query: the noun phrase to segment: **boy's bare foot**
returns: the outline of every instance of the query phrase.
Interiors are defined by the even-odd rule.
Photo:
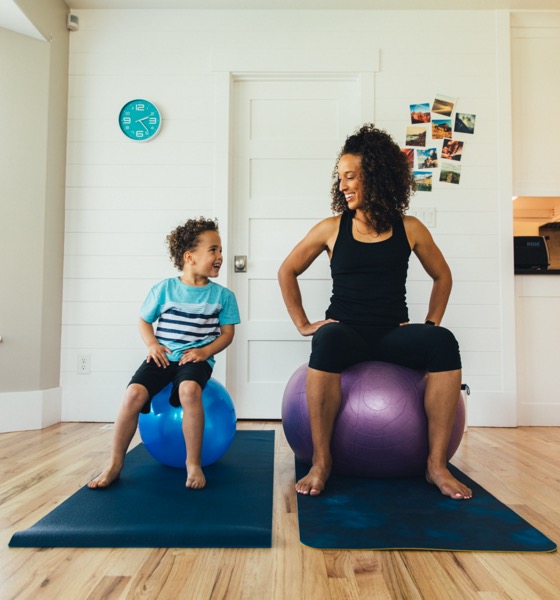
[[[296,484],[296,492],[303,495],[308,495],[315,496],[321,494],[325,487],[327,481],[330,475],[331,467],[324,467],[317,465],[313,465],[306,476],[299,480]]]
[[[467,500],[472,498],[472,492],[469,488],[454,477],[446,467],[428,467],[426,471],[426,480],[430,483],[437,486],[442,494],[450,497],[455,500]]]
[[[114,466],[109,466],[100,474],[87,484],[90,489],[106,488],[110,486],[115,480],[119,478],[122,467]]]
[[[187,466],[187,476],[186,487],[192,489],[203,489],[206,484],[206,480],[203,472],[201,466],[195,465],[197,466]]]

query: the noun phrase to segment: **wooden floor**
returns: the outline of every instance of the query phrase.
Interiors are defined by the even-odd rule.
[[[276,429],[275,482],[273,540],[272,549],[24,549],[7,547],[12,533],[31,526],[95,475],[106,460],[112,431],[99,424],[60,424],[41,431],[0,434],[0,599],[13,599],[171,599],[320,599],[484,599],[557,600],[560,596],[560,553],[540,554],[365,551],[321,551],[300,546],[295,505],[293,458],[279,423],[240,422],[239,429]],[[470,428],[452,462],[557,543],[560,539],[560,428],[534,428],[508,429]]]

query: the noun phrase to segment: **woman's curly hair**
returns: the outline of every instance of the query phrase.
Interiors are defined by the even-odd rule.
[[[344,195],[339,189],[339,182],[337,170],[338,161],[345,154],[359,155],[361,159],[362,176],[364,192],[364,212],[378,233],[388,231],[397,218],[402,217],[408,208],[411,194],[415,191],[414,178],[406,157],[399,147],[385,131],[375,128],[373,124],[365,124],[352,135],[348,137],[338,156],[333,173],[334,181],[331,191],[331,208],[336,215],[349,210]]]
[[[184,252],[195,250],[199,243],[201,234],[207,231],[214,231],[219,232],[217,220],[208,219],[200,216],[198,219],[188,219],[185,224],[179,226],[166,237],[170,258],[177,269],[182,270],[184,266]]]

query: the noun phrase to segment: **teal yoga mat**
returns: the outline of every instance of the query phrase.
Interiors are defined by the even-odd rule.
[[[186,475],[185,470],[164,466],[151,457],[142,444],[129,452],[120,479],[107,489],[91,490],[85,486],[30,528],[14,534],[9,545],[15,547],[225,547],[246,548],[271,547],[273,488],[274,431],[238,431],[229,450],[219,461],[204,468],[208,486],[203,490],[187,490],[185,486]]]
[[[473,499],[466,501],[455,501],[441,495],[437,488],[427,483],[423,477],[396,479],[370,479],[332,475],[322,495],[314,497],[297,495],[300,542],[307,546],[324,549],[422,550],[528,552],[550,552],[556,550],[556,544],[451,464],[450,469],[456,477],[473,489]],[[296,459],[296,475],[298,479],[306,474],[309,467]]]

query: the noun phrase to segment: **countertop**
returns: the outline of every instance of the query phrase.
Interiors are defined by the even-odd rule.
[[[560,275],[560,269],[530,269],[516,268],[514,272],[515,275]]]

